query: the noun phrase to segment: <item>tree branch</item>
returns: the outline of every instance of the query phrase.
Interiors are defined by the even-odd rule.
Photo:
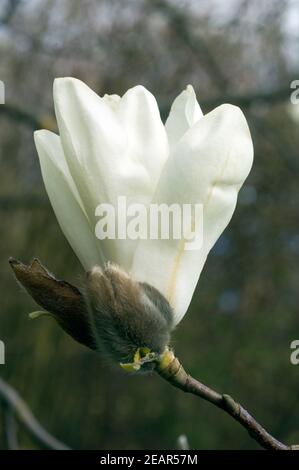
[[[13,388],[7,384],[4,380],[0,378],[0,399],[6,408],[9,407],[14,410],[15,415],[18,419],[25,427],[34,439],[40,444],[49,449],[58,450],[69,450],[69,447],[54,437],[46,431],[36,419],[25,402]]]
[[[26,125],[33,130],[38,129],[41,127],[41,123],[39,119],[38,119],[33,115],[24,110],[21,109],[14,105],[7,103],[6,103],[0,106],[0,116],[3,115],[15,121],[17,121]]]
[[[11,450],[17,450],[19,449],[18,442],[16,426],[14,412],[12,405],[6,404],[4,408],[5,433],[7,442],[8,449]]]
[[[274,104],[285,101],[290,100],[290,95],[291,91],[290,86],[285,86],[287,87],[275,89],[270,91],[264,90],[266,91],[248,92],[250,93],[236,95],[232,94],[224,94],[218,97],[200,101],[200,104],[209,109],[217,106],[224,103],[228,103],[237,105],[243,108],[243,109],[248,107],[253,104],[261,103]]]
[[[157,9],[161,12],[164,13],[175,34],[179,37],[196,59],[204,65],[211,78],[219,90],[227,90],[229,87],[229,82],[218,62],[214,58],[203,36],[195,35],[190,31],[190,19],[184,13],[184,9],[176,5],[165,0],[150,0],[149,4]]]
[[[210,99],[202,100],[200,101],[200,105],[205,109],[209,110],[223,103],[228,103],[237,105],[243,108],[246,108],[253,104],[262,103],[273,104],[285,101],[290,99],[290,94],[291,90],[289,86],[276,89],[269,91],[251,92],[244,94],[231,94],[225,93]],[[47,120],[39,119],[26,111],[11,104],[7,103],[0,106],[0,115],[4,116],[14,121],[22,124],[33,130],[44,128],[51,130],[56,130],[54,118],[50,117]],[[169,111],[168,106],[161,106],[161,115],[166,119],[167,115]]]
[[[1,18],[0,19],[0,26],[7,26],[13,17],[16,10],[21,1],[22,0],[10,0],[7,4],[7,5]]]
[[[44,196],[37,194],[32,194],[28,193],[30,194],[25,194],[17,196],[11,195],[6,195],[0,196],[0,211],[7,212],[14,210],[24,210],[45,209],[49,209],[49,204],[48,200]]]
[[[286,445],[279,441],[266,431],[247,410],[238,403],[229,395],[225,394],[221,394],[203,384],[186,373],[179,361],[171,351],[166,351],[162,356],[161,360],[157,363],[156,372],[162,377],[174,386],[186,392],[200,397],[226,412],[234,419],[240,423],[248,432],[251,437],[265,449],[270,450],[299,450],[297,445],[290,446]]]

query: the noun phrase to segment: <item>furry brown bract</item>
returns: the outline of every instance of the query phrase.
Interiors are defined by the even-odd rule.
[[[9,262],[19,283],[23,286],[36,303],[52,315],[63,329],[67,333],[77,341],[85,345],[90,348],[95,349],[95,342],[89,326],[89,316],[84,298],[79,290],[74,286],[66,282],[57,279],[36,259],[28,266],[10,257]]]
[[[132,278],[123,270],[119,266],[109,263],[102,269],[97,266],[87,273],[83,285],[82,293],[79,289],[64,281],[58,280],[36,259],[29,266],[10,258],[10,263],[17,279],[37,303],[53,316],[64,330],[76,340],[90,348],[98,350],[114,362],[121,363],[133,362],[136,351],[149,351],[157,355],[161,354],[169,344],[174,317],[173,312],[168,302],[158,290],[145,283],[140,283]],[[155,363],[147,362],[141,369],[146,370],[152,369]]]
[[[91,325],[98,348],[110,357],[120,363],[124,363],[132,361],[137,348],[146,348],[154,353],[161,354],[169,343],[170,339],[170,333],[173,327],[173,312],[167,300],[153,287],[147,284],[138,282],[132,279],[127,273],[117,266],[112,264],[107,264],[104,270],[97,267],[87,274],[85,296],[91,315]]]

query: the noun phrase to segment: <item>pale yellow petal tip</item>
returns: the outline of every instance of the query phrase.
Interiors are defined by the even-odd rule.
[[[32,320],[33,320],[42,316],[46,316],[51,314],[50,313],[45,311],[34,311],[36,312],[32,312],[27,316]]]
[[[195,91],[192,85],[190,84],[189,83],[186,87],[186,92],[192,95],[195,95]]]
[[[121,368],[126,372],[131,373],[133,373],[139,370],[141,366],[140,364],[134,362],[132,363],[120,363]]]

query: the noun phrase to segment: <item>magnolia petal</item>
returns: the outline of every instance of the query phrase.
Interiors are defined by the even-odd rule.
[[[82,82],[72,78],[61,78],[54,81],[54,98],[56,114],[63,148],[70,171],[81,197],[89,219],[90,225],[95,228],[97,221],[95,214],[95,210],[98,205],[104,203],[109,203],[117,207],[117,196],[126,196],[129,204],[133,202],[148,202],[152,196],[154,190],[151,178],[141,161],[132,159],[128,147],[127,136],[115,111],[120,105],[117,97],[112,98],[115,105],[111,106],[111,98],[101,98]],[[122,240],[105,239],[98,242],[101,246],[106,259],[118,263],[126,269],[131,268],[131,262],[136,243],[132,241],[126,243]]]
[[[197,101],[195,92],[192,86],[188,85],[184,91],[174,100],[168,117],[166,121],[165,126],[168,138],[170,149],[172,149],[189,128],[193,126],[203,115],[202,111]]]
[[[101,98],[86,85],[79,80],[69,77],[56,79],[53,87],[55,110],[62,144],[71,174],[81,196],[89,217],[93,220],[95,207],[101,202],[110,202],[112,192],[115,188],[111,187],[116,178],[111,179],[111,174],[115,170],[115,166],[121,158],[126,144],[124,134],[119,126],[114,112],[107,103],[107,99]]]
[[[86,271],[101,261],[101,254],[96,244],[96,240],[85,213],[79,195],[69,172],[59,137],[55,134],[46,130],[35,131],[34,137],[41,167],[42,176],[49,198],[58,221],[65,236],[84,267]]]
[[[128,140],[128,151],[132,159],[140,161],[149,174],[153,187],[155,188],[168,155],[168,143],[164,125],[161,120],[159,109],[155,98],[151,93],[140,85],[130,89],[124,94],[118,107],[118,115],[126,132]]]
[[[153,202],[170,204],[199,203],[203,204],[203,244],[200,250],[189,251],[185,250],[187,240],[142,240],[139,244],[134,259],[132,274],[138,279],[149,283],[161,291],[166,297],[175,311],[175,324],[182,319],[187,310],[208,253],[227,225],[235,209],[238,191],[246,178],[252,165],[253,155],[252,141],[246,120],[240,109],[231,105],[222,105],[198,121],[182,138],[165,166],[158,185],[158,189]]]

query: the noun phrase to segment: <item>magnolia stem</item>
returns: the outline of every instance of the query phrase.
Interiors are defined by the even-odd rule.
[[[265,449],[270,450],[298,450],[298,446],[288,446],[279,441],[269,434],[256,420],[252,415],[229,395],[225,394],[221,394],[203,384],[186,373],[179,361],[174,355],[172,351],[165,351],[156,366],[156,372],[162,377],[174,386],[188,393],[191,393],[200,397],[228,413],[231,417],[237,421],[248,431],[249,435]]]

